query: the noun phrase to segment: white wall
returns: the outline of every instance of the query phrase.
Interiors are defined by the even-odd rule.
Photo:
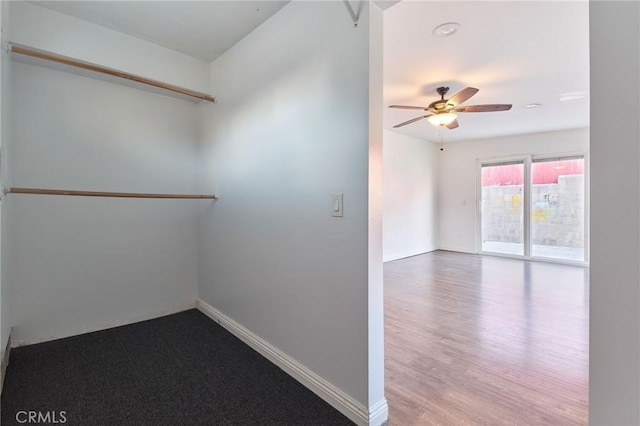
[[[203,209],[200,224],[200,298],[338,388],[367,414],[369,407],[381,401],[370,401],[369,389],[374,386],[381,391],[382,376],[369,384],[368,331],[368,271],[369,42],[368,5],[364,3],[359,27],[355,29],[343,2],[292,2],[211,64],[212,90],[218,98],[218,104],[201,106],[203,126],[202,167],[202,191],[216,191],[221,197],[212,207]],[[332,193],[344,193],[344,218],[331,217]],[[381,327],[376,344],[382,344]]]
[[[383,258],[383,147],[383,11],[371,2],[369,10],[369,52],[368,122],[368,244],[368,287],[367,291],[368,317],[367,335],[368,343],[367,353],[368,357],[368,402],[365,406],[368,413],[368,425],[384,425],[388,419],[388,406],[384,393],[384,302],[383,291],[384,283]]]
[[[5,256],[3,274],[10,275],[12,294],[12,317],[15,327],[12,339],[17,344],[41,341],[140,320],[193,306],[197,292],[197,201],[80,198],[18,195],[9,195],[5,202],[14,220],[4,238],[10,251]],[[99,80],[18,62],[24,58],[16,54],[11,69],[12,112],[13,138],[6,148],[11,156],[10,180],[13,186],[134,192],[161,192],[190,193],[196,190],[195,154],[198,136],[198,113],[193,103]],[[95,63],[196,90],[208,90],[208,64],[151,43],[23,2],[9,2],[11,15],[9,41]]]
[[[589,424],[594,425],[640,425],[640,190],[640,31],[640,2],[607,2],[591,1],[590,6],[591,96],[591,178],[590,361]],[[622,99],[612,85],[629,94]],[[611,107],[622,103],[621,107]]]
[[[436,144],[392,131],[384,130],[384,261],[390,261],[435,250],[437,246],[437,203],[439,150]]]
[[[8,169],[8,143],[11,133],[10,82],[10,58],[4,49],[0,53],[0,189],[10,184]],[[0,267],[0,362],[4,359],[5,351],[10,335],[12,325],[11,314],[11,282],[8,273],[8,268]],[[0,265],[6,264],[7,247],[6,243],[10,228],[10,220],[9,213],[10,201],[0,194]],[[0,11],[1,43],[3,46],[10,32],[9,21],[9,2],[0,2]]]
[[[209,84],[208,64],[202,61],[152,43],[123,34],[119,32],[21,1],[10,1],[11,18],[12,28],[10,42],[32,47],[123,71],[190,89],[200,91],[207,91]]]
[[[192,306],[197,297],[197,203],[206,201],[180,200],[154,200],[45,196],[11,194],[13,224],[9,242],[14,328],[12,339],[17,344],[51,339],[129,322]],[[13,62],[12,81],[13,103],[12,175],[14,186],[106,191],[191,193],[196,191],[195,154],[198,132],[196,107],[192,103],[59,71]]]
[[[542,154],[576,152],[587,152],[589,148],[589,129],[578,129],[565,131],[543,133],[458,142],[446,144],[440,158],[438,200],[438,244],[440,249],[476,253],[476,229],[477,187],[478,183],[477,170],[477,159],[528,154]]]

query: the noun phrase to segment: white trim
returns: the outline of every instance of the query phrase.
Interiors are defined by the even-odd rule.
[[[196,301],[175,308],[152,312],[145,315],[127,319],[97,324],[96,325],[75,327],[64,332],[51,335],[37,337],[20,340],[11,340],[12,347],[17,347],[24,346],[56,340],[60,339],[109,329],[132,324],[144,321],[162,317],[174,314],[196,308]],[[14,325],[12,333],[18,334]]]
[[[531,205],[532,181],[531,177],[532,169],[532,156],[527,156],[524,161],[523,199],[523,229],[524,255],[525,259],[530,259],[532,256],[532,237],[533,225],[531,219]]]
[[[0,395],[2,391],[4,383],[4,380],[6,376],[6,370],[8,366],[10,357],[11,345],[11,332],[10,332],[2,359],[0,369]]]
[[[369,409],[344,392],[286,354],[270,343],[260,337],[207,303],[198,299],[196,306],[200,311],[212,319],[284,371],[357,424],[363,426],[367,425],[378,426],[382,425],[386,419],[388,410],[386,399],[377,402]],[[380,423],[372,423],[376,420]]]
[[[386,398],[382,398],[381,400],[371,406],[369,410],[369,426],[381,426],[387,424],[388,418],[388,406]]]
[[[585,216],[584,217],[585,230],[584,241],[584,260],[587,265],[590,263],[590,235],[591,231],[590,224],[590,212],[591,208],[590,201],[590,152],[583,152],[584,160],[584,169],[585,187],[584,200],[585,204],[584,211]]]
[[[469,250],[466,248],[460,247],[446,246],[442,246],[433,251],[445,251],[461,253],[470,254],[479,254],[479,253],[475,251]]]
[[[425,254],[438,250],[438,248],[431,248],[424,251],[416,252],[418,253],[411,251],[413,252],[402,254],[396,254],[388,256],[383,258],[383,263],[394,261],[422,255]]]
[[[480,254],[482,251],[482,170],[483,160],[479,158],[476,161],[475,186],[475,223],[474,221],[475,229],[475,241],[474,248],[476,253]]]

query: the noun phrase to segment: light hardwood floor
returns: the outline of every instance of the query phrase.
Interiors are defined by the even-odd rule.
[[[588,309],[589,303],[588,268],[440,251],[405,259],[385,263],[385,387],[389,408],[389,426],[425,425],[553,425],[588,424]]]

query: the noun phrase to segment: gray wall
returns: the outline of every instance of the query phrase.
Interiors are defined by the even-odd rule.
[[[533,185],[531,189],[532,219],[532,233],[531,238],[533,244],[577,248],[584,248],[585,238],[584,220],[585,216],[585,200],[584,196],[585,182],[583,174],[560,176],[557,184],[541,184]],[[523,243],[523,216],[522,205],[518,204],[523,202],[523,185],[507,185],[482,187],[482,240],[518,243]]]
[[[363,9],[359,27],[355,29],[343,2],[292,2],[219,58],[211,66],[212,93],[219,99],[215,105],[202,105],[202,190],[219,192],[220,200],[202,211],[200,226],[200,298],[348,394],[365,407],[369,407],[368,306],[369,29],[367,5]],[[344,193],[344,218],[331,217],[331,193]]]
[[[533,223],[532,224],[532,244],[577,248],[585,248],[585,180],[584,175],[566,175],[559,177],[557,184],[543,184],[533,185],[531,193]]]
[[[482,237],[483,241],[491,241],[515,243],[522,243],[524,238],[523,232],[524,228],[523,223],[523,207],[522,205],[524,197],[523,193],[524,189],[522,185],[508,185],[504,186],[481,187],[481,200],[482,210],[481,214],[482,226]]]
[[[591,225],[590,388],[590,424],[594,426],[603,425],[640,425],[640,172],[640,83],[640,2],[590,1],[591,84]]]

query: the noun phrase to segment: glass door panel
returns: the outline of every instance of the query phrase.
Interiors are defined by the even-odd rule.
[[[514,161],[495,164],[482,164],[481,169],[481,231],[482,251],[486,252],[524,256],[525,252],[524,227],[524,161]]]
[[[531,160],[531,256],[576,261],[585,261],[585,161],[583,156]]]

